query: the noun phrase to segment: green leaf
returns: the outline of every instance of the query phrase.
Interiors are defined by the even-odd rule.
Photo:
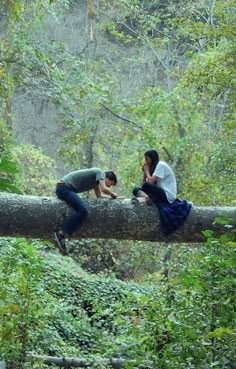
[[[2,172],[10,174],[14,174],[18,173],[18,169],[15,163],[11,161],[4,157],[3,157],[0,162],[0,172]]]
[[[227,242],[227,246],[228,246],[232,248],[236,248],[236,242],[232,241],[228,241],[230,242]]]
[[[0,191],[5,192],[3,191],[8,192],[14,193],[21,194],[22,194],[20,190],[12,183],[12,181],[6,178],[0,178]]]
[[[202,231],[202,234],[207,238],[212,238],[213,236],[213,231],[209,230],[204,230],[206,231]]]
[[[232,218],[231,218],[227,215],[222,214],[222,216],[214,219],[214,221],[216,224],[227,225],[231,223],[232,222]]]

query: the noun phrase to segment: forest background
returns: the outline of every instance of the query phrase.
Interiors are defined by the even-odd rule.
[[[235,5],[233,0],[186,1],[158,0],[154,1],[122,0],[118,1],[40,0],[1,0],[0,5],[0,190],[37,195],[53,195],[56,179],[71,169],[96,166],[117,171],[119,181],[117,192],[131,198],[132,187],[140,182],[144,151],[149,148],[157,149],[162,159],[170,163],[177,176],[179,197],[189,199],[197,205],[235,205],[235,163],[233,145],[235,130]],[[235,244],[229,218],[216,220],[225,224],[226,234],[217,240],[210,231],[205,232],[206,245],[174,245],[141,242],[88,240],[71,243],[73,258],[69,261],[57,254],[52,245],[18,239],[1,239],[0,356],[8,361],[11,368],[44,367],[41,363],[26,363],[28,353],[92,357],[96,362],[95,367],[109,367],[95,360],[107,357],[127,357],[127,367],[132,368],[142,364],[152,368],[227,368],[234,365],[233,350],[235,342],[233,296],[233,269]]]

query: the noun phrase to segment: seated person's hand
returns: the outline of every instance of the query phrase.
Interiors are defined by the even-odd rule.
[[[144,173],[148,170],[149,170],[149,165],[146,163],[145,162],[142,166],[142,169]]]

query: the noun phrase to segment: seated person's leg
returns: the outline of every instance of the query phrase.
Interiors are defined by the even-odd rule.
[[[141,187],[140,187],[135,187],[133,190],[133,194],[135,197],[139,197],[148,198],[148,196],[144,191],[143,192]]]
[[[151,201],[155,203],[166,202],[168,202],[165,192],[162,188],[158,187],[154,184],[153,183],[145,182],[142,187],[142,191],[146,193]]]

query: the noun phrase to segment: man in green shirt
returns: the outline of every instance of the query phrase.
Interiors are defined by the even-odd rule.
[[[65,241],[65,235],[70,235],[77,230],[87,216],[88,211],[84,201],[76,194],[88,191],[93,189],[97,198],[106,197],[117,198],[117,194],[109,190],[109,188],[116,185],[117,181],[117,177],[113,171],[107,171],[105,172],[98,168],[91,168],[89,169],[85,169],[74,171],[66,175],[57,183],[56,192],[59,199],[63,200],[75,210],[75,213],[65,221],[60,230],[54,232],[54,236],[58,247],[63,254],[67,256],[67,251]]]

